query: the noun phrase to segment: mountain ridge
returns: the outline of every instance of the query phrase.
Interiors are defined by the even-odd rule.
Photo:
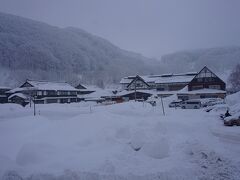
[[[141,74],[148,73],[153,73],[157,71],[157,66],[160,66],[158,62],[152,59],[143,57],[142,55],[121,49],[104,39],[89,33],[81,29],[70,27],[64,28],[60,28],[36,21],[8,14],[0,13],[0,56],[2,69],[8,70],[8,73],[11,78],[7,78],[2,84],[16,84],[28,78],[32,79],[55,80],[63,80],[75,83],[80,82],[91,84],[109,84],[118,82],[122,76],[139,73]]]

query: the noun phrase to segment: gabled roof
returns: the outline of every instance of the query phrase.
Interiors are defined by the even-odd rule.
[[[58,82],[42,81],[32,80],[28,80],[20,87],[24,87],[24,84],[28,83],[29,84],[34,88],[37,90],[47,90],[64,91],[76,91],[78,90],[69,84],[65,82]]]
[[[194,77],[190,83],[200,74],[204,71],[211,73],[213,76],[217,78],[221,81],[223,81],[221,82],[225,84],[225,82],[214,73],[206,66],[204,66]]]
[[[86,87],[81,84],[79,84],[74,88],[79,89],[83,90],[81,89],[88,89]]]
[[[149,87],[149,84],[146,83],[143,78],[138,75],[135,75],[137,76],[133,79],[132,80],[128,86],[126,87],[128,87],[137,80],[139,80],[143,82],[144,83]]]

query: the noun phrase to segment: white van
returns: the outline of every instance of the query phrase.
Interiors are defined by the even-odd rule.
[[[183,101],[181,104],[181,108],[184,109],[197,109],[201,108],[201,101],[199,100],[186,100],[188,101]]]

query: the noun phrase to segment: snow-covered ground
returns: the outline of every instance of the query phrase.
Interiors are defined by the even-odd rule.
[[[155,108],[147,103],[137,102],[130,102],[105,106],[101,106],[87,103],[61,104],[37,105],[37,116],[33,117],[33,109],[29,107],[23,107],[13,104],[0,105],[0,179],[18,179],[25,178],[29,180],[42,179],[83,179],[87,180],[110,179],[179,179],[239,179],[240,173],[240,127],[225,127],[219,117],[219,112],[206,113],[203,109],[191,110],[176,109],[167,107],[169,99],[164,99],[166,115],[162,115],[162,109],[159,102]]]

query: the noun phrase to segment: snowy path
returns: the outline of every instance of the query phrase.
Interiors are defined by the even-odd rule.
[[[64,105],[37,105],[38,115],[33,117],[31,108],[22,108],[15,105],[0,105],[0,113],[0,177],[14,176],[14,172],[24,177],[32,177],[29,179],[64,179],[68,178],[75,179],[186,179],[236,179],[240,173],[240,132],[238,127],[224,127],[216,114],[209,114],[201,110],[166,109],[166,116],[163,116],[160,106],[154,108],[147,104],[132,102],[107,106],[94,106],[90,107],[84,103]]]

